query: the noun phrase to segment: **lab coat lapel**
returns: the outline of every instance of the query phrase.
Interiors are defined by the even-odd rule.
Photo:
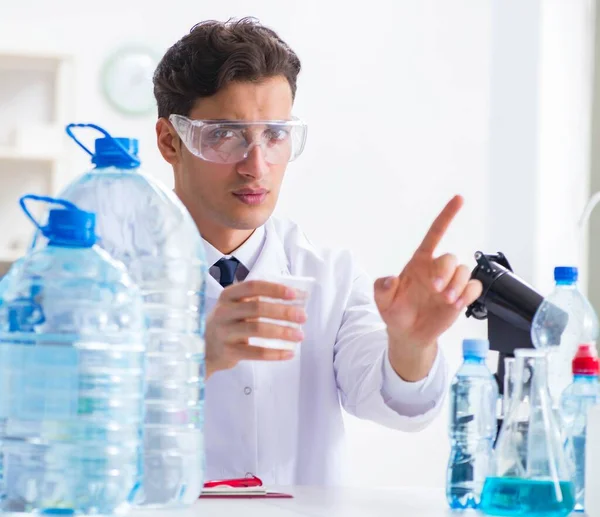
[[[254,266],[247,276],[246,280],[259,279],[269,275],[290,275],[288,262],[282,242],[274,227],[270,219],[265,225],[266,235],[263,248]]]

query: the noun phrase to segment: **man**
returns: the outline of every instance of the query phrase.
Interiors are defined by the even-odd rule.
[[[373,286],[348,253],[315,248],[294,223],[271,218],[288,161],[298,156],[304,146],[305,128],[292,115],[300,59],[276,33],[251,19],[201,23],[166,52],[153,77],[159,117],[156,127],[158,149],[174,170],[175,192],[189,210],[204,240],[211,275],[207,285],[205,438],[207,479],[238,477],[251,472],[270,484],[331,484],[340,482],[343,434],[342,407],[351,414],[400,430],[419,430],[436,416],[446,392],[447,366],[436,340],[481,293],[481,284],[470,279],[470,270],[450,255],[433,258],[434,250],[463,201],[458,196],[451,200],[438,217],[400,276],[378,279]],[[294,296],[284,286],[258,280],[267,273],[315,277],[316,282],[305,312],[283,303],[261,302],[259,296],[284,300]],[[251,336],[302,342],[294,352],[249,346]],[[259,317],[303,323],[303,333],[284,325],[263,322]]]

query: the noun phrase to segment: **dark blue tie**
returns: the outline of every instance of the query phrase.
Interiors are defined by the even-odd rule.
[[[222,258],[214,264],[220,269],[220,280],[219,282],[221,286],[226,287],[232,284],[235,278],[235,274],[240,262],[234,257],[228,259]]]

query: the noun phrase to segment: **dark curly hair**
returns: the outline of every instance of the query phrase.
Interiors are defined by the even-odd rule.
[[[226,22],[205,21],[195,25],[189,33],[167,50],[157,67],[153,77],[154,93],[157,103],[159,117],[167,117],[171,114],[189,115],[197,99],[212,96],[228,84],[235,81],[255,81],[276,76],[285,76],[295,98],[297,77],[301,68],[300,60],[293,50],[272,30],[262,25],[255,18],[243,18],[239,20],[230,19]]]

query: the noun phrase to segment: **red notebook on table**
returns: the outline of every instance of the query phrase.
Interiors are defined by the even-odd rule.
[[[262,482],[256,475],[243,478],[212,481],[205,483],[200,498],[204,499],[207,498],[293,498],[293,495],[269,490],[264,487]]]

